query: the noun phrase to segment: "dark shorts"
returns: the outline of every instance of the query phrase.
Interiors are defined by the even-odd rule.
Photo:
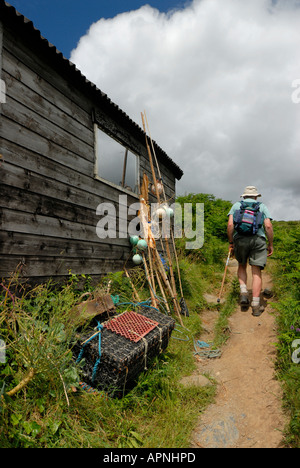
[[[267,247],[265,238],[261,237],[257,235],[253,236],[242,236],[238,235],[234,237],[234,250],[235,256],[238,262],[243,265],[247,264],[248,259],[249,260],[249,264],[255,266],[259,266],[262,270],[266,266],[267,260]]]

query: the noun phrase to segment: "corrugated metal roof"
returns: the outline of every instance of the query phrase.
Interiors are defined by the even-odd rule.
[[[61,52],[45,38],[41,34],[39,30],[35,28],[33,22],[21,14],[11,5],[4,0],[0,0],[0,19],[4,24],[8,24],[14,31],[28,42],[39,51],[43,51],[43,57],[61,74],[66,75],[68,79],[72,80],[72,84],[79,86],[81,90],[83,87],[86,92],[94,94],[97,101],[101,101],[101,106],[105,105],[118,121],[124,124],[141,142],[145,143],[145,134],[142,128],[137,125],[132,119],[114,103],[110,100],[108,96],[99,89],[95,84],[88,80],[74,64],[63,56]],[[157,157],[169,167],[171,167],[176,177],[179,181],[184,173],[179,166],[158,146],[156,142],[153,142]]]

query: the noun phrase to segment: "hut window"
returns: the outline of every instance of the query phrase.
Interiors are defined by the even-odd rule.
[[[138,179],[139,171],[139,157],[117,141],[105,133],[96,126],[96,158],[95,175],[100,178],[108,181],[118,186],[136,193],[138,193],[138,189],[139,183]]]

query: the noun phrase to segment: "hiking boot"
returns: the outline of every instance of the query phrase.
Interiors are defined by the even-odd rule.
[[[257,306],[252,306],[252,315],[256,317],[258,317],[263,313],[265,309],[264,306],[260,305],[255,305]]]
[[[265,290],[264,288],[263,295],[267,298],[271,298],[273,295],[273,293],[271,289],[266,288]]]
[[[240,298],[240,304],[245,306],[246,305],[250,304],[249,303],[249,297],[248,293],[241,293]]]

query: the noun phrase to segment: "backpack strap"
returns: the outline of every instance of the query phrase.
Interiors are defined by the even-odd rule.
[[[256,202],[255,205],[254,204],[252,208],[254,212],[255,211],[256,214],[253,225],[253,234],[255,234],[257,233],[259,228],[262,227],[262,222],[263,214],[264,213],[260,212],[260,207],[261,203],[260,202]]]
[[[265,219],[265,214],[259,210],[261,204],[259,201],[258,206],[258,210],[256,220],[257,225],[258,229],[262,227],[264,219]]]
[[[245,204],[243,200],[240,203],[240,207],[239,209],[235,211],[234,216],[234,224],[239,225],[240,221],[241,222],[244,210],[245,210]]]

